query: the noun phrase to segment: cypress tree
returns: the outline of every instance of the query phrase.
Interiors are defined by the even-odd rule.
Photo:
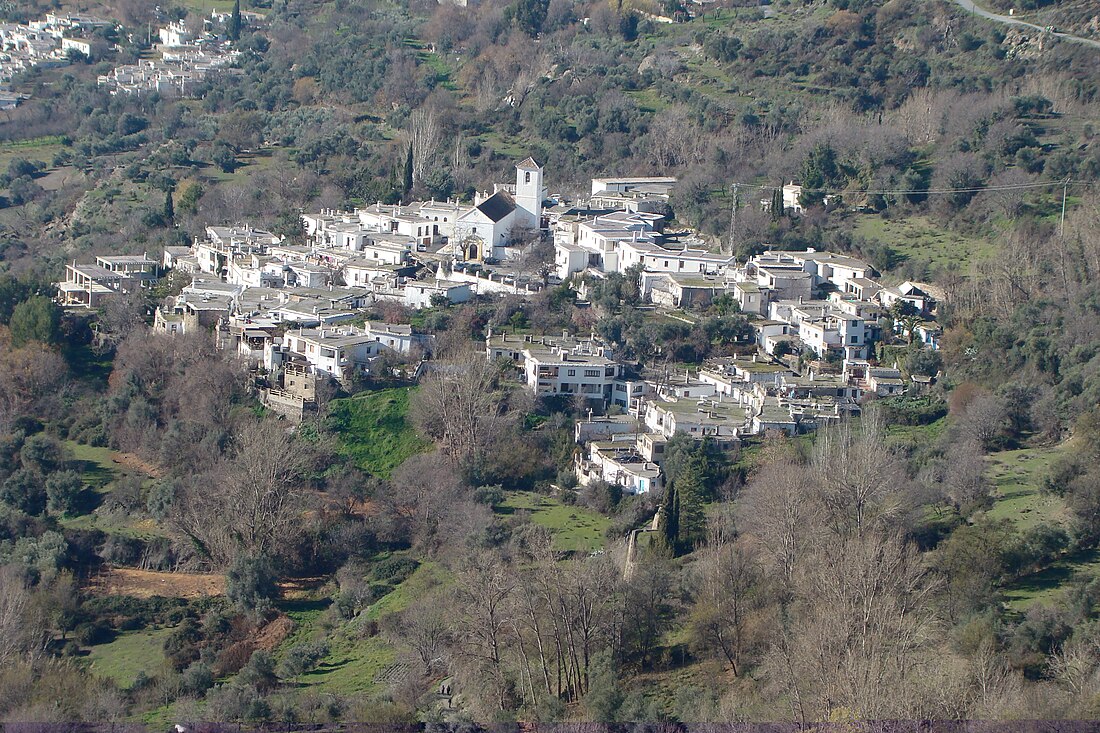
[[[771,209],[771,217],[773,221],[777,221],[785,214],[784,210],[782,192],[780,189],[773,190]]]
[[[172,224],[174,221],[174,213],[173,190],[174,189],[170,188],[166,191],[164,206],[164,216],[165,220],[168,224]]]
[[[240,5],[240,0],[235,0],[229,23],[228,31],[228,35],[231,40],[235,41],[239,40],[242,26],[241,12]]]
[[[405,163],[403,185],[404,192],[407,196],[413,187],[413,152],[411,144],[407,147],[407,154]]]
[[[681,550],[689,549],[705,537],[706,519],[704,510],[706,459],[697,452],[692,457],[676,482],[677,492],[677,511],[678,537]]]
[[[679,499],[674,485],[670,484],[666,491],[662,505],[661,530],[661,535],[664,545],[668,547],[669,551],[675,554],[679,543]]]

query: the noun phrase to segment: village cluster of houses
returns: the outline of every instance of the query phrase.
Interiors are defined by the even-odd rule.
[[[938,349],[935,287],[909,282],[890,287],[878,281],[871,265],[837,253],[767,251],[743,262],[708,249],[690,235],[664,234],[669,195],[676,181],[669,178],[596,178],[589,199],[573,203],[547,197],[541,167],[530,158],[516,165],[516,182],[479,193],[473,203],[424,201],[307,213],[302,217],[304,244],[249,226],[212,226],[189,246],[167,247],[158,261],[145,256],[99,256],[93,264],[71,263],[58,289],[58,301],[69,307],[98,308],[109,298],[152,286],[165,270],[189,277],[180,294],[155,310],[154,330],[169,335],[213,330],[220,346],[238,354],[265,376],[264,401],[273,409],[298,419],[315,407],[319,382],[387,372],[399,363],[418,364],[431,352],[431,337],[408,326],[369,321],[364,311],[390,301],[413,309],[465,302],[477,296],[536,293],[549,283],[570,282],[583,299],[591,282],[615,273],[637,273],[642,297],[663,314],[707,306],[720,298],[749,316],[756,342],[739,345],[742,356],[717,359],[692,372],[662,373],[619,359],[610,345],[593,336],[488,333],[485,358],[505,362],[535,396],[571,399],[600,415],[579,425],[576,471],[582,483],[605,479],[637,493],[660,487],[663,445],[677,433],[730,445],[767,431],[804,432],[857,412],[865,396],[890,396],[928,385],[928,378],[904,378],[898,367],[876,365],[873,344],[898,335]],[[553,238],[557,270],[536,279],[509,268],[528,241],[538,237]],[[895,334],[881,333],[892,322]]]
[[[887,397],[926,387],[930,379],[905,380],[897,367],[875,366],[866,358],[849,358],[837,367],[816,361],[800,369],[797,360],[772,359],[760,352],[710,360],[698,369],[672,374],[656,369],[641,369],[616,358],[610,346],[595,337],[517,335],[491,332],[486,341],[486,358],[512,363],[517,375],[536,396],[572,398],[605,415],[580,422],[575,431],[579,446],[574,468],[582,486],[601,479],[631,492],[642,493],[662,487],[664,444],[678,433],[700,440],[709,439],[726,449],[736,447],[744,438],[776,430],[791,435],[811,431],[847,416],[860,414],[862,400],[868,396]]]
[[[0,23],[0,85],[7,84],[16,74],[34,67],[54,67],[70,64],[71,53],[77,52],[92,59],[101,51],[101,42],[92,35],[96,29],[115,26],[113,22],[92,16],[65,14],[47,14],[44,20],[32,21],[26,24]],[[0,93],[0,108],[14,107],[21,98],[7,90]]]
[[[159,29],[159,58],[142,60],[135,64],[120,65],[107,74],[98,76],[98,85],[109,89],[111,94],[138,94],[154,92],[164,95],[189,97],[195,95],[205,78],[214,70],[225,69],[238,59],[239,53],[227,39],[215,32],[215,28],[225,23],[226,14],[214,11],[210,20],[204,21],[204,29],[201,33],[191,29],[180,20]],[[263,17],[248,13],[250,17]]]

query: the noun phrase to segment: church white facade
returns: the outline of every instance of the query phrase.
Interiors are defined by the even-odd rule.
[[[474,207],[459,215],[455,223],[453,243],[456,247],[456,255],[461,249],[461,260],[480,261],[490,257],[500,260],[508,258],[507,246],[521,230],[535,230],[543,228],[542,213],[542,203],[546,195],[543,183],[543,169],[532,158],[528,158],[516,165],[516,182],[514,187],[497,185],[493,194],[478,194]]]

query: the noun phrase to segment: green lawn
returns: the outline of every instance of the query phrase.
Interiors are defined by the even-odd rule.
[[[1013,522],[1017,530],[1024,531],[1041,523],[1064,524],[1067,520],[1065,502],[1058,496],[1041,494],[1040,490],[1043,480],[1049,473],[1053,463],[1065,448],[1063,444],[1055,447],[1028,448],[995,453],[988,457],[989,466],[987,475],[994,486],[994,506],[987,511],[987,516],[993,519],[1008,519]]]
[[[411,388],[393,388],[365,393],[348,399],[334,400],[330,403],[329,429],[338,436],[341,453],[351,458],[362,469],[378,476],[386,477],[410,456],[427,448],[428,444],[418,436],[407,420]]]
[[[61,138],[56,136],[48,136],[23,140],[11,141],[0,144],[0,170],[6,170],[11,162],[18,157],[32,161],[42,161],[49,167],[52,163],[54,156],[64,148],[61,142]]]
[[[969,262],[990,256],[995,250],[994,244],[982,238],[965,236],[939,227],[927,218],[918,216],[888,220],[878,215],[868,214],[860,216],[854,232],[865,239],[887,245],[908,261],[928,261],[931,271],[957,269],[966,272]]]
[[[107,533],[139,538],[167,536],[166,532],[152,519],[129,516],[116,512],[103,512],[100,508],[105,497],[109,495],[117,482],[124,478],[135,477],[141,479],[147,489],[151,480],[148,474],[115,461],[115,452],[108,448],[91,446],[66,440],[64,445],[87,487],[81,496],[75,511],[79,516],[68,516],[60,521],[68,529],[90,530],[96,529]]]
[[[508,492],[505,502],[496,510],[502,513],[513,513],[517,511],[530,511],[532,521],[552,531],[557,549],[564,551],[579,551],[590,552],[604,547],[604,539],[610,520],[596,512],[582,507],[565,505],[556,499],[528,491]]]
[[[94,490],[99,491],[105,490],[108,485],[122,476],[122,467],[115,462],[112,456],[113,451],[109,448],[90,446],[67,440],[64,445],[78,465],[77,470],[82,473],[85,484]]]
[[[371,605],[366,612],[366,619],[377,620],[389,614],[402,612],[416,600],[427,595],[434,587],[448,584],[450,577],[446,569],[434,562],[424,562],[410,576],[392,591]]]
[[[317,692],[343,695],[374,692],[392,674],[397,652],[379,635],[369,636],[367,623],[404,610],[437,586],[447,582],[448,576],[440,565],[428,562],[423,564],[394,590],[377,601],[358,617],[326,632],[320,623],[325,605],[323,601],[301,601],[284,604],[284,609],[297,625],[295,631],[281,647],[284,651],[294,645],[324,639],[329,645],[329,652],[315,669],[292,680],[296,684],[313,688]]]
[[[1044,523],[1068,527],[1069,515],[1062,497],[1042,493],[1040,489],[1054,462],[1065,452],[1071,449],[1069,442],[1055,446],[1004,451],[989,456],[988,478],[994,483],[994,506],[987,511],[987,516],[994,519],[1009,519],[1018,531],[1022,532]],[[1017,580],[1002,589],[1004,601],[1010,610],[1021,612],[1035,603],[1049,604],[1054,600],[1068,582],[1084,575],[1100,576],[1100,550],[1090,550],[1063,557],[1042,570]]]
[[[108,643],[91,647],[88,657],[91,671],[97,675],[111,679],[121,687],[126,688],[133,684],[140,672],[144,672],[149,676],[156,674],[164,663],[163,644],[171,632],[171,627],[160,629],[150,629],[124,633]]]
[[[1041,571],[1025,577],[1003,588],[1003,599],[1010,610],[1021,612],[1036,603],[1046,605],[1052,604],[1066,583],[1084,576],[1100,577],[1100,550],[1093,549],[1066,556]]]

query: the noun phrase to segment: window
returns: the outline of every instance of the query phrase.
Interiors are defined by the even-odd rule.
[[[568,369],[567,372],[567,376],[575,376],[576,374],[576,370],[574,369]]]
[[[529,184],[531,180],[531,173],[529,172],[525,172],[524,182],[525,184]]]
[[[585,377],[600,377],[600,370],[596,369],[587,369],[583,372]]]
[[[321,347],[321,356],[325,358],[333,358],[336,356],[336,352],[333,348]]]
[[[626,392],[626,386],[623,384],[616,384],[614,389],[618,392]]]

